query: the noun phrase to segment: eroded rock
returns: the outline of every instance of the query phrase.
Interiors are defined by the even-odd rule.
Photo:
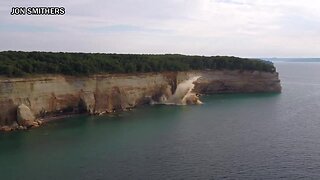
[[[0,126],[0,131],[7,132],[14,130],[11,128],[13,127],[7,126],[2,126],[1,128]]]
[[[17,113],[17,121],[20,126],[30,127],[35,125],[36,123],[37,125],[36,119],[34,115],[31,111],[29,107],[28,107],[24,104],[22,104],[18,106]]]
[[[187,96],[185,100],[187,105],[195,105],[202,104],[202,103],[199,98],[196,94],[189,94],[191,95]]]
[[[81,102],[84,104],[82,104],[87,112],[91,114],[94,114],[95,100],[94,94],[92,93],[82,93],[80,97],[81,98]]]

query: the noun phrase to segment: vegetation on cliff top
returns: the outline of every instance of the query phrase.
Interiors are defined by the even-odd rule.
[[[124,73],[147,72],[179,71],[196,70],[202,70],[206,69],[219,70],[225,69],[230,70],[253,70],[269,72],[275,72],[275,66],[270,62],[257,59],[248,59],[235,57],[219,56],[205,57],[207,56],[190,56],[173,54],[163,55],[147,55],[125,54],[114,54],[92,53],[63,53],[39,52],[3,51],[5,52],[0,52],[0,75],[15,77],[37,74],[53,74],[76,75],[86,75],[102,73]]]

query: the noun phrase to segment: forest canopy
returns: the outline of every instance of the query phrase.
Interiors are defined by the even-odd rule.
[[[142,55],[134,54],[116,54],[94,53],[79,53],[33,52],[11,51],[4,51],[0,53],[0,75],[11,77],[18,77],[37,74],[53,74],[76,75],[87,75],[103,73],[127,73],[177,71],[200,70],[224,70],[242,70],[271,72],[275,72],[276,70],[272,62],[256,59],[252,59],[224,56],[191,56],[175,54],[157,55],[152,55],[146,54]]]

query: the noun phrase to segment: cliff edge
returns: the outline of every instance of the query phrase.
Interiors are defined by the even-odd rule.
[[[57,116],[68,113],[80,113],[101,114],[130,109],[140,105],[156,101],[160,101],[160,99],[174,93],[178,84],[194,76],[201,76],[194,83],[193,92],[199,94],[232,93],[278,92],[282,92],[279,78],[277,72],[246,71],[234,70],[203,70],[199,71],[170,72],[154,73],[105,74],[83,77],[54,75],[48,75],[39,77],[19,78],[0,78],[0,126],[2,130],[7,131],[26,128],[25,123],[29,127],[41,125],[40,119],[52,116]],[[23,112],[30,119],[21,120],[21,113]]]

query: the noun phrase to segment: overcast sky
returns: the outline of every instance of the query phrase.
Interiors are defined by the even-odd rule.
[[[49,51],[96,52],[129,53],[170,53],[208,55],[232,55],[244,57],[320,57],[320,0],[314,0],[71,0],[28,0],[28,2],[20,0],[0,0],[0,50]],[[62,6],[66,8],[66,14],[62,16],[10,16],[11,9],[15,6]]]

